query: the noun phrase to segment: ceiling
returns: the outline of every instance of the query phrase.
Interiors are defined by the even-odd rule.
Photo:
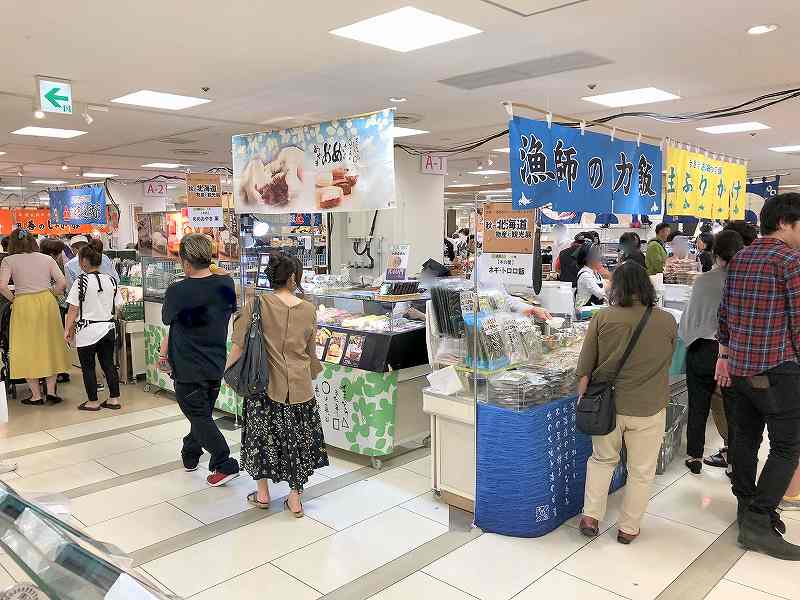
[[[230,165],[230,136],[382,109],[394,95],[409,98],[397,110],[419,116],[416,127],[432,133],[403,139],[409,145],[447,146],[505,129],[506,114],[500,102],[514,100],[586,119],[611,113],[581,100],[593,83],[596,94],[652,86],[678,94],[683,100],[649,105],[645,109],[672,113],[717,108],[798,84],[796,64],[800,41],[800,8],[795,0],[765,0],[755,3],[704,0],[702,10],[689,14],[680,4],[634,0],[383,0],[318,3],[258,3],[248,0],[176,2],[145,0],[125,4],[88,0],[54,3],[44,0],[6,0],[3,4],[3,33],[0,51],[5,58],[0,81],[0,185],[25,185],[35,178],[77,180],[77,166],[133,179],[158,173],[140,166],[150,162],[179,162],[200,170]],[[769,152],[768,146],[800,144],[800,100],[793,100],[740,120],[758,120],[772,127],[757,134],[711,135],[696,131],[697,124],[675,125],[640,119],[619,120],[617,126],[682,140],[750,159],[752,173],[792,172],[786,181],[800,184],[800,157]],[[409,4],[484,30],[481,35],[402,54],[329,35],[329,30]],[[588,52],[607,60],[609,64],[468,90],[445,85],[442,80],[508,65],[577,51]],[[74,116],[50,115],[42,122],[33,119],[34,75],[72,79],[76,112]],[[178,112],[151,110],[109,104],[110,99],[141,89],[210,97],[211,103]],[[466,176],[491,149],[508,146],[502,139],[450,162],[449,183],[498,183],[508,176]],[[8,133],[26,125],[83,129],[90,133],[71,140],[23,137]],[[780,30],[764,36],[747,36],[747,28],[762,23],[779,23]],[[109,105],[109,112],[91,112],[95,123],[87,126],[81,117],[86,103]],[[506,156],[496,154],[499,168],[507,171]],[[186,149],[203,153],[191,156],[179,153]],[[62,160],[75,169],[62,172]],[[178,137],[187,144],[161,141]]]

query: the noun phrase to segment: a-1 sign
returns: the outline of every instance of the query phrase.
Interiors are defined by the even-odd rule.
[[[37,79],[39,98],[39,104],[42,111],[66,114],[73,114],[71,82],[64,80],[58,80],[39,77]]]
[[[447,174],[447,159],[446,157],[429,154],[423,154],[420,158],[420,168],[421,172],[426,174],[445,175]]]

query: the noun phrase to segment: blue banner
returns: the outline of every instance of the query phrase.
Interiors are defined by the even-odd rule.
[[[319,227],[322,223],[322,213],[289,213],[289,226],[314,226]]]
[[[766,200],[773,196],[777,195],[780,183],[780,176],[776,176],[772,179],[768,180],[764,178],[760,181],[750,180],[746,187],[746,192],[758,195]]]
[[[64,225],[106,225],[106,193],[103,185],[89,185],[79,187],[53,191],[49,191],[51,218],[53,222]]]
[[[535,208],[548,204],[557,212],[578,212],[655,215],[662,213],[662,153],[659,147],[648,144],[618,140],[613,140],[607,135],[587,131],[582,134],[579,128],[571,128],[515,116],[509,123],[510,155],[513,207],[519,210]]]

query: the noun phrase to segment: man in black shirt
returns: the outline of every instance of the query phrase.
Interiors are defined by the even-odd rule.
[[[239,463],[230,456],[230,447],[211,416],[219,393],[227,355],[227,334],[229,321],[236,308],[236,296],[234,283],[230,276],[212,274],[210,268],[213,252],[211,240],[203,234],[190,234],[182,237],[179,252],[186,279],[172,284],[167,290],[162,310],[162,322],[170,327],[170,332],[162,344],[160,368],[171,368],[178,404],[192,426],[189,433],[183,440],[182,459],[186,471],[196,470],[204,448],[211,454],[208,483],[216,488],[239,476]]]

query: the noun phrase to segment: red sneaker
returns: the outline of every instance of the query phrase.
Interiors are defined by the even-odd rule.
[[[210,486],[215,487],[223,486],[234,479],[238,478],[240,474],[239,472],[232,474],[226,474],[219,472],[214,472],[207,477],[207,482]]]

